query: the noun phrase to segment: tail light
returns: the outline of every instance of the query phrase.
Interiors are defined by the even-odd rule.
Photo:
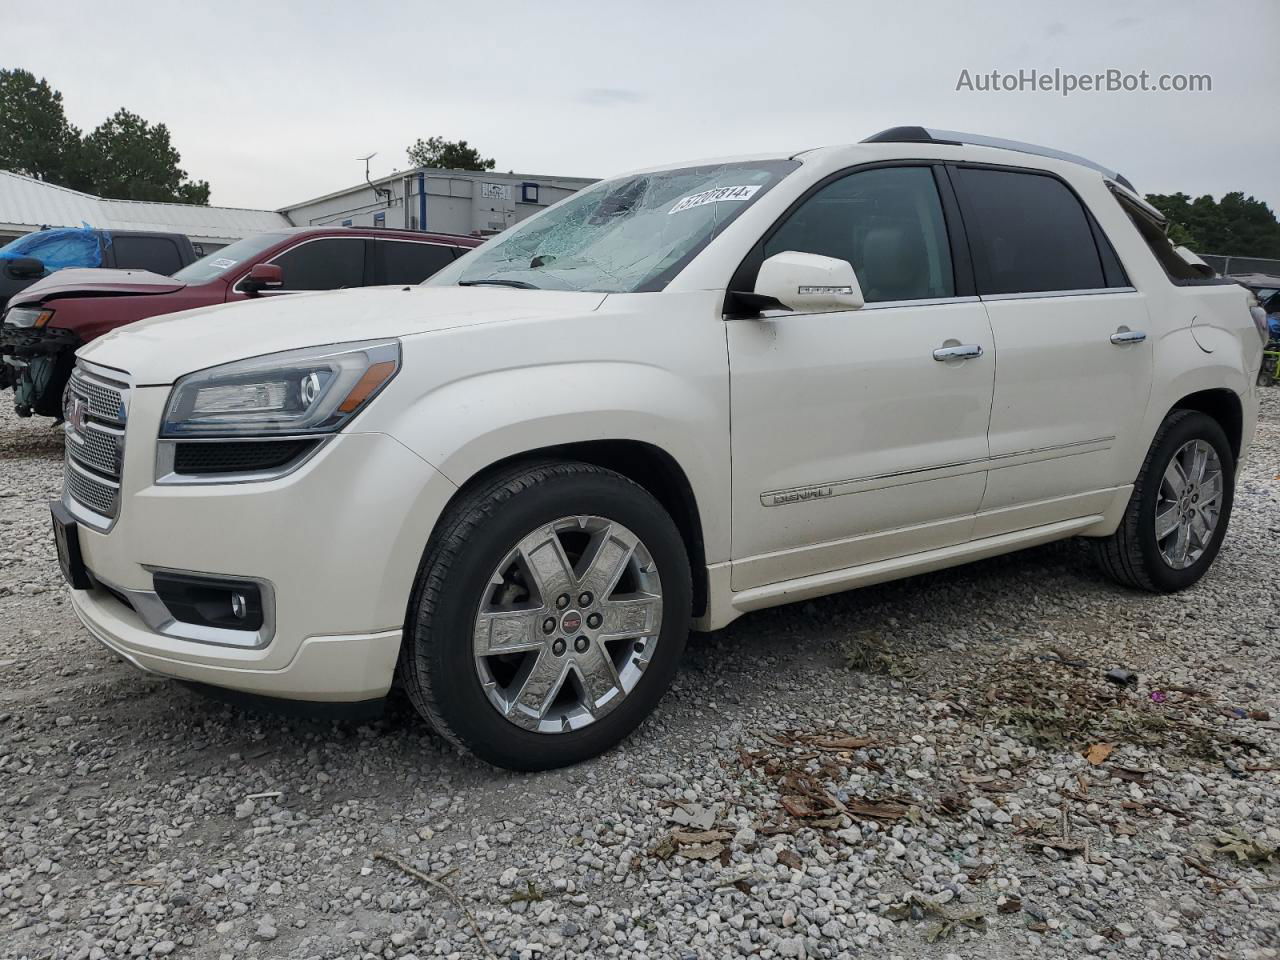
[[[1259,306],[1251,306],[1250,312],[1264,344],[1268,342],[1270,338],[1269,326],[1266,312]]]
[[[1253,290],[1247,290],[1247,300],[1251,316],[1262,340],[1265,345],[1270,339],[1269,325],[1266,311],[1260,304],[1256,295]]]

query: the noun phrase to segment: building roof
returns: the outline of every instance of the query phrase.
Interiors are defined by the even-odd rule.
[[[371,184],[378,186],[400,181],[407,177],[415,177],[421,173],[433,178],[449,178],[493,182],[497,181],[514,183],[527,182],[549,185],[559,185],[576,190],[597,182],[596,178],[524,174],[511,172],[483,171],[429,167],[413,167],[373,179]],[[277,212],[287,215],[293,211],[358,191],[369,190],[371,183],[362,181],[349,187],[282,207]]]
[[[0,169],[0,231],[27,232],[46,226],[56,227],[89,225],[96,228],[184,233],[195,242],[226,243],[254,234],[291,226],[289,219],[278,212],[250,209],[142,201],[107,199]]]

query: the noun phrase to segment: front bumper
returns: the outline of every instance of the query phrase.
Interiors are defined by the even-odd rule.
[[[373,433],[338,434],[292,474],[269,481],[186,485],[156,484],[156,441],[168,387],[142,387],[131,392],[119,511],[108,530],[80,523],[80,549],[91,576],[113,587],[71,591],[76,613],[97,640],[138,667],[159,674],[264,696],[331,702],[368,700],[385,695],[392,682],[410,592],[430,530],[456,488],[433,468],[389,435]],[[271,635],[256,647],[223,646],[158,632],[120,598],[121,592],[153,590],[156,568],[269,583],[275,605]]]
[[[62,390],[80,340],[73,331],[55,328],[25,328],[3,323],[0,327],[0,389],[15,388],[15,405],[20,415],[26,416],[34,412],[40,415],[60,417]],[[38,374],[33,374],[37,367],[41,368]]]
[[[324,702],[353,702],[371,700],[385,696],[390,687],[401,641],[400,629],[373,634],[307,637],[296,645],[291,660],[282,666],[270,669],[239,663],[204,663],[183,656],[182,650],[167,650],[156,642],[160,636],[148,630],[135,613],[110,594],[100,590],[72,591],[72,606],[84,626],[106,648],[139,669],[159,675],[279,699]]]
[[[18,327],[7,323],[0,326],[0,354],[27,359],[38,356],[62,352],[68,350],[74,352],[81,343],[77,334],[70,330],[51,327],[38,328],[30,327]]]

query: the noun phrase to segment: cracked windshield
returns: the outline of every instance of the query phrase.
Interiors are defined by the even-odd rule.
[[[793,161],[764,161],[690,167],[620,178],[597,185],[497,239],[433,277],[427,285],[497,285],[531,289],[566,290],[612,293],[661,290],[697,252],[749,205],[798,165]]]

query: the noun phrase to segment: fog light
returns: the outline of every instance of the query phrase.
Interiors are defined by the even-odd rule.
[[[247,631],[260,630],[264,621],[262,595],[258,585],[250,582],[194,575],[156,572],[153,577],[154,589],[174,620],[193,625]]]

